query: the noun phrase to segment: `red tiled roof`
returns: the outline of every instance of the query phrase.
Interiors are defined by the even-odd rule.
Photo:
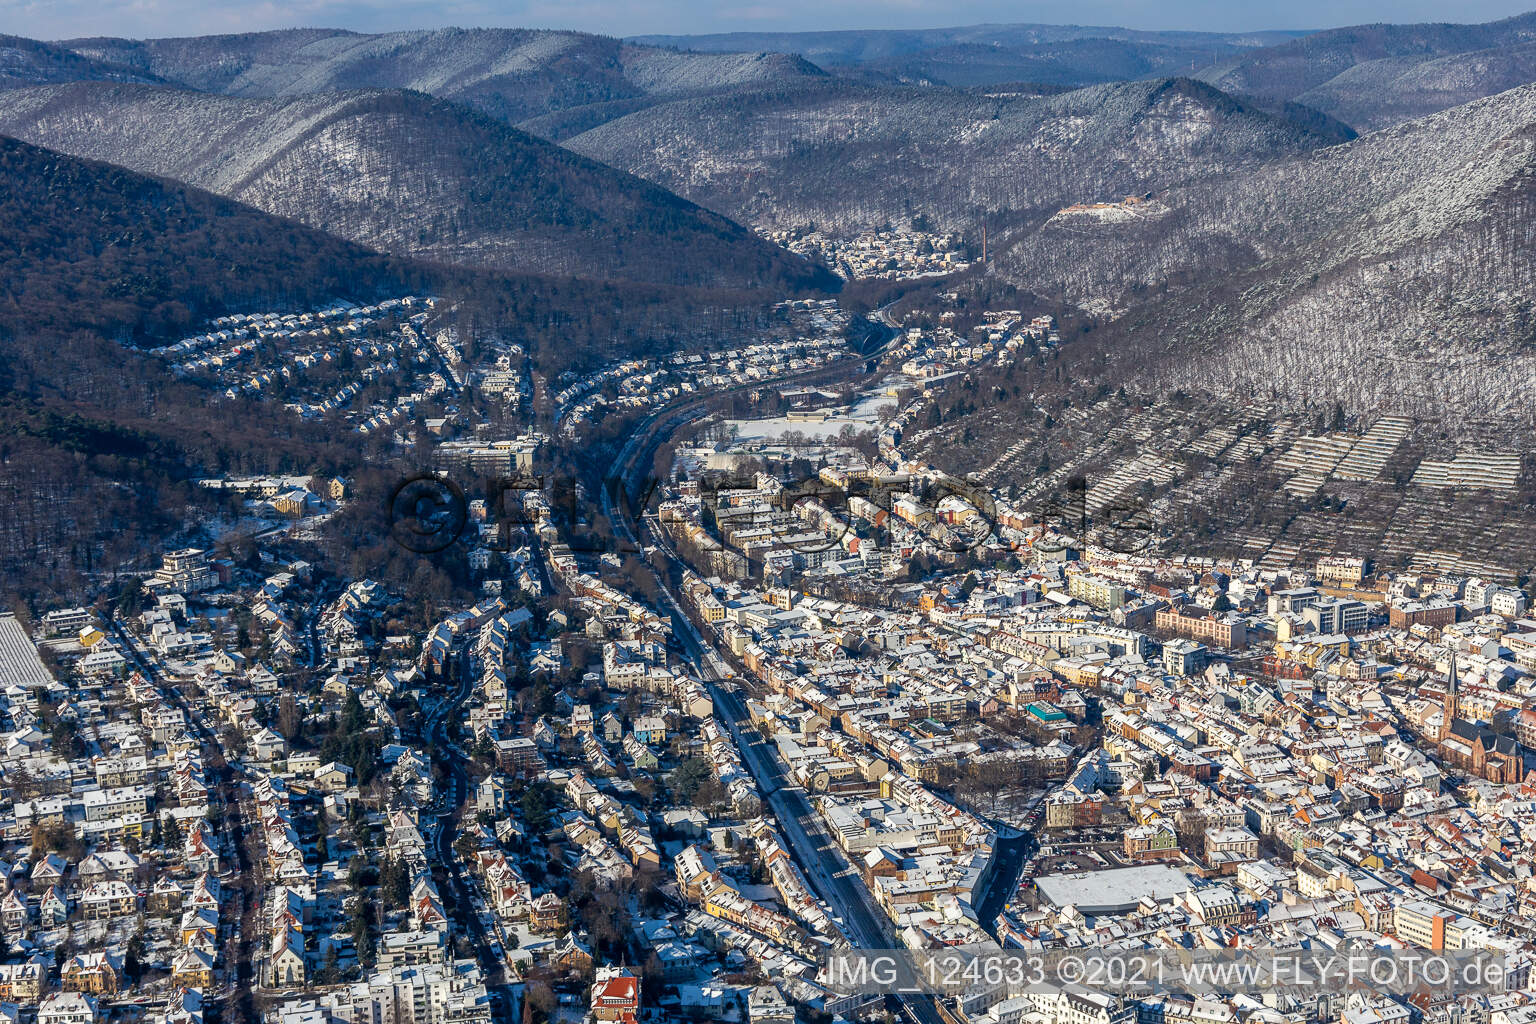
[[[594,992],[592,1002],[594,1008],[600,1007],[616,1009],[628,1006],[638,1005],[638,980],[631,976],[620,976],[601,982]]]

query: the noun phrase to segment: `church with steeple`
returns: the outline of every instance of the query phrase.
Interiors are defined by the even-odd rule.
[[[1524,779],[1524,756],[1522,748],[1513,736],[1497,734],[1483,725],[1461,717],[1459,671],[1454,651],[1451,658],[1446,692],[1442,705],[1437,746],[1440,757],[1449,766],[1495,783],[1518,783]]]
[[[1442,702],[1442,713],[1438,741],[1442,743],[1452,735],[1452,723],[1459,717],[1459,675],[1455,651],[1451,655],[1446,692]]]

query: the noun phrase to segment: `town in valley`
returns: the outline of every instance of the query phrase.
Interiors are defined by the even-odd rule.
[[[1536,622],[1516,581],[1334,554],[1294,564],[1183,553],[1107,498],[1136,491],[1148,463],[1029,504],[904,452],[927,404],[992,365],[1034,357],[1060,344],[1052,315],[989,310],[974,331],[890,327],[861,349],[834,300],[781,303],[779,336],[746,346],[617,363],[576,379],[544,379],[514,344],[482,345],[473,363],[453,330],[432,328],[434,300],[408,296],[376,305],[234,319],[155,354],[232,391],[303,376],[348,346],[354,390],[330,376],[284,391],[298,414],[322,408],[431,459],[413,485],[438,489],[389,525],[411,559],[461,553],[462,596],[430,597],[317,562],[315,537],[359,499],[345,477],[199,479],[230,513],[89,602],[0,617],[7,722],[3,1004],[37,1021],[263,1019],[273,1024],[667,1019],[1053,1021],[1524,1021],[1519,990],[1413,1001],[1381,995],[1196,992],[1125,998],[1079,987],[974,986],[963,993],[896,997],[839,988],[828,959],[856,949],[1004,951],[1383,947],[1488,950],[1523,972],[1529,954],[1536,739]],[[584,477],[569,453],[618,420],[613,461]],[[353,391],[384,374],[398,395],[349,409]],[[497,424],[465,414],[473,395],[499,403]]]
[[[1478,25],[1447,3],[1013,5],[1002,0],[480,5],[209,0],[97,5],[7,2],[0,44],[0,1024],[1536,1024],[1536,13],[1485,0]]]

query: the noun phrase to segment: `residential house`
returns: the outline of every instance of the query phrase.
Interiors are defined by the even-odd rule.
[[[0,964],[0,1001],[18,1003],[30,1006],[36,1004],[40,998],[46,981],[46,975],[43,962],[35,959],[24,963],[14,964]]]
[[[341,792],[350,787],[352,780],[352,770],[349,766],[333,761],[318,768],[314,775],[314,783],[322,790],[328,792]]]
[[[302,934],[285,927],[273,935],[268,964],[269,984],[276,986],[304,985],[306,974]]]
[[[189,908],[183,913],[179,928],[181,946],[204,948],[211,952],[216,949],[218,926],[218,916],[216,911],[208,908]]]
[[[0,926],[8,933],[18,933],[24,930],[30,921],[31,908],[27,897],[18,890],[11,890],[0,903]]]
[[[36,1018],[37,1024],[96,1024],[99,1018],[99,1007],[94,997],[81,992],[62,991],[51,993],[42,1000],[38,1008]]]
[[[632,732],[637,741],[648,746],[657,746],[665,743],[667,735],[665,721],[660,716],[643,716],[636,719]]]
[[[640,1007],[640,981],[628,969],[621,967],[608,967],[599,970],[591,992],[590,1011],[595,1020],[620,1024],[636,1024]]]
[[[106,920],[132,914],[137,910],[137,892],[126,883],[118,881],[97,882],[86,888],[80,896],[81,913],[89,920]]]
[[[530,904],[530,929],[535,932],[558,932],[567,926],[567,915],[565,903],[552,893],[544,893]]]
[[[171,978],[173,983],[184,988],[201,990],[211,988],[213,984],[214,957],[208,951],[192,948],[183,948],[177,952],[172,962]]]
[[[113,996],[119,992],[121,980],[119,969],[105,952],[89,952],[72,956],[60,969],[61,987],[68,992],[79,992],[99,996]]]
[[[39,902],[39,913],[40,923],[46,928],[59,927],[67,922],[70,910],[69,902],[62,887],[55,885],[43,894]]]
[[[180,911],[186,894],[177,882],[168,876],[162,876],[155,884],[148,895],[146,905],[149,912],[156,915],[166,915]]]

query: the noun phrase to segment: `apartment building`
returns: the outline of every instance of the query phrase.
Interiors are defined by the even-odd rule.
[[[1231,649],[1239,649],[1247,646],[1247,633],[1245,623],[1236,619],[1223,619],[1205,615],[1186,614],[1179,610],[1165,609],[1157,613],[1155,623],[1157,630],[1178,635],[1210,645]]]

